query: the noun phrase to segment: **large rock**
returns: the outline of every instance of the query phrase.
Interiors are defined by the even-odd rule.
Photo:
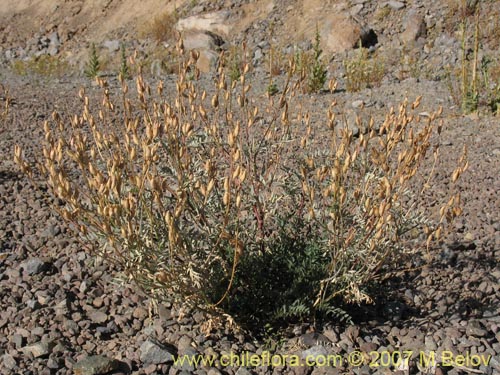
[[[195,50],[199,52],[199,58],[197,64],[198,69],[202,72],[206,73],[212,71],[217,65],[220,48],[224,43],[223,37],[229,34],[231,27],[229,23],[229,12],[225,11],[221,11],[200,15],[196,15],[179,20],[176,27],[181,33],[186,51]]]
[[[184,46],[187,50],[194,50],[192,49],[201,50],[218,50],[220,46],[224,44],[224,40],[218,35],[214,33],[206,31],[197,31],[191,30],[182,34]]]
[[[338,53],[345,52],[358,46],[361,41],[363,47],[368,47],[377,43],[377,38],[373,30],[362,24],[347,13],[341,13],[339,14],[333,14],[329,16],[324,20],[322,29],[320,31],[322,39],[324,42],[324,47],[328,52]]]
[[[405,43],[409,43],[414,41],[421,37],[424,37],[426,34],[426,25],[424,17],[416,12],[415,10],[410,10],[404,22],[404,31],[400,34],[400,38],[401,42]]]
[[[196,15],[185,18],[178,21],[177,25],[177,29],[181,32],[189,30],[208,31],[216,34],[229,35],[231,27],[228,21],[230,15],[228,11],[219,11],[217,12],[209,13],[200,15]]]

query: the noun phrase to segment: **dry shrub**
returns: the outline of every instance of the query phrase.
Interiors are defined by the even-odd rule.
[[[10,111],[10,107],[12,99],[9,93],[9,91],[8,87],[3,86],[5,85],[0,84],[0,135],[2,132],[6,130],[7,124],[7,120],[9,116]]]
[[[369,58],[367,49],[359,47],[359,52],[357,57],[350,59],[346,59],[343,64],[345,69],[346,77],[346,90],[350,92],[356,92],[365,88],[379,86],[387,71],[382,60],[378,57]]]
[[[136,80],[137,100],[129,99],[129,88],[122,82],[122,104],[114,103],[105,84],[102,104],[94,109],[85,93],[81,91],[82,112],[69,117],[54,113],[53,120],[45,125],[46,141],[39,163],[32,164],[23,159],[21,149],[16,147],[15,160],[27,174],[40,173],[55,195],[66,204],[58,211],[82,234],[102,244],[94,250],[108,261],[117,264],[142,288],[155,297],[257,321],[309,317],[319,313],[344,317],[339,302],[370,302],[369,286],[406,252],[415,252],[426,246],[404,246],[407,234],[417,228],[424,230],[429,241],[440,236],[445,221],[460,213],[459,195],[452,195],[440,210],[440,221],[432,226],[417,204],[419,194],[410,189],[431,146],[431,135],[440,129],[435,114],[423,122],[412,113],[419,103],[402,103],[397,111],[391,110],[379,131],[370,122],[367,134],[354,138],[350,130],[337,127],[333,107],[328,110],[324,127],[313,126],[309,114],[302,110],[291,73],[280,95],[266,99],[253,97],[251,87],[245,78],[249,67],[244,65],[239,79],[232,82],[221,66],[212,89],[207,92],[196,79],[195,52],[184,63],[176,85],[176,96],[170,101],[156,97],[140,75]],[[453,175],[454,182],[467,166],[463,158]],[[165,93],[161,82],[157,88],[160,97]]]
[[[175,25],[178,19],[178,15],[177,12],[165,12],[153,18],[149,23],[147,23],[139,29],[139,34],[141,38],[148,37],[158,42],[166,42],[170,41],[175,40],[176,36],[176,32]]]

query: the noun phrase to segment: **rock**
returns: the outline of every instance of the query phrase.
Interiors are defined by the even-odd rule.
[[[337,332],[333,329],[329,328],[330,329],[326,329],[323,333],[331,342],[335,343],[339,341],[339,336]]]
[[[39,258],[31,258],[21,263],[20,267],[24,270],[24,273],[30,276],[38,274],[44,272],[47,268],[47,267],[46,263]]]
[[[191,346],[192,340],[189,336],[184,335],[182,336],[181,336],[177,343],[177,348],[179,353],[184,353],[187,349],[191,349],[193,347]]]
[[[437,345],[433,337],[431,336],[426,336],[424,340],[425,349],[429,351],[433,351],[437,350]]]
[[[363,107],[364,105],[364,101],[362,100],[357,100],[353,101],[351,105],[352,105],[353,108],[358,109]]]
[[[41,306],[41,305],[37,300],[31,299],[26,302],[26,306],[32,310],[36,310],[40,308]]]
[[[399,10],[405,7],[405,4],[403,2],[391,0],[387,4],[391,9],[395,10]]]
[[[255,63],[259,63],[263,58],[264,56],[261,48],[256,48],[253,55],[253,60]]]
[[[376,44],[376,35],[372,30],[361,24],[350,15],[341,13],[327,16],[320,31],[322,41],[324,45],[324,49],[330,52],[337,53],[344,52],[359,46],[360,41],[363,46],[367,47]]]
[[[326,336],[325,335],[314,332],[313,333],[309,333],[303,334],[300,338],[300,343],[305,346],[308,347],[327,344],[327,343],[331,343],[330,339]]]
[[[88,318],[97,324],[101,324],[107,321],[108,317],[109,316],[105,313],[99,310],[92,310],[87,313]]]
[[[99,355],[94,356],[89,356],[77,362],[73,367],[73,371],[75,375],[95,375],[106,374],[113,371],[120,369],[120,362],[114,359],[111,359],[105,356]]]
[[[21,349],[23,346],[25,342],[25,338],[21,335],[19,334],[15,334],[10,338],[10,342],[14,345],[16,349]]]
[[[36,358],[42,357],[50,354],[55,345],[56,344],[52,341],[41,341],[34,344],[22,348],[22,350],[25,355],[31,355]]]
[[[426,33],[426,25],[424,17],[416,12],[415,10],[411,10],[408,14],[404,22],[404,31],[401,33],[400,38],[401,42],[405,43],[409,43],[414,41],[421,37],[425,37]]]
[[[196,64],[197,67],[201,72],[206,73],[210,72],[215,70],[219,58],[219,54],[213,51],[209,50],[203,50],[198,52],[200,52],[200,54]]]
[[[250,371],[243,367],[240,367],[235,373],[235,375],[252,375],[252,373]]]
[[[476,320],[471,320],[468,324],[467,326],[466,333],[467,336],[482,337],[486,336],[487,335],[487,331],[483,328],[480,322]]]
[[[52,45],[51,45],[46,49],[46,53],[51,56],[56,56],[59,52],[59,47]]]
[[[315,345],[315,346],[301,352],[301,358],[303,359],[308,358],[313,359],[319,358],[324,359],[328,354],[328,350],[323,346],[319,345]]]
[[[181,31],[181,32],[189,30],[208,31],[213,33],[225,35],[229,35],[231,28],[232,27],[228,24],[228,20],[230,16],[230,12],[226,11],[220,11],[199,15],[192,16],[179,20],[176,26],[177,30]]]
[[[17,363],[14,357],[9,354],[5,354],[0,357],[4,368],[8,369],[9,370],[13,370],[17,365]]]
[[[195,31],[189,31],[183,34],[183,40],[184,46],[186,50],[194,50],[192,49],[201,50],[218,50],[220,46],[224,45],[224,40],[218,35],[214,33],[205,31],[201,32]]]
[[[160,364],[169,362],[173,361],[173,357],[174,353],[168,348],[158,343],[154,342],[150,340],[147,340],[141,345],[140,350],[140,360],[145,364]]]
[[[120,49],[121,45],[120,41],[118,40],[107,40],[102,43],[102,46],[107,49],[111,52],[116,52]]]

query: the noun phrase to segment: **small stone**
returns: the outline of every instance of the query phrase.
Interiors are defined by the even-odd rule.
[[[97,308],[101,308],[103,305],[104,301],[102,297],[97,297],[92,301],[92,305]]]
[[[435,341],[432,336],[426,336],[424,340],[425,349],[429,351],[433,351],[437,350],[437,345]]]
[[[320,345],[317,345],[301,352],[301,358],[305,359],[306,358],[310,358],[312,361],[316,358],[326,356],[328,355],[328,351],[325,347]]]
[[[157,370],[157,365],[155,364],[150,364],[144,368],[144,372],[146,375],[150,375],[155,373]]]
[[[479,337],[483,337],[487,335],[487,331],[483,328],[480,322],[476,320],[473,320],[468,323],[466,331],[466,335],[469,336]]]
[[[140,307],[136,307],[133,312],[133,317],[139,320],[145,320],[148,316],[148,311],[144,308]]]
[[[35,358],[37,358],[45,356],[50,354],[55,345],[55,343],[51,341],[41,341],[34,344],[22,348],[22,350],[25,355],[31,355]]]
[[[323,333],[331,342],[335,343],[339,341],[339,336],[337,332],[334,330],[332,329],[328,329],[323,332]]]
[[[364,105],[365,104],[363,100],[357,100],[353,101],[351,105],[352,105],[353,108],[358,109],[362,108]]]
[[[209,370],[208,371],[207,375],[222,375],[220,371],[218,369],[212,368]]]
[[[19,349],[23,347],[25,340],[25,339],[22,335],[18,334],[15,334],[11,337],[10,342],[14,345],[16,349]]]
[[[105,313],[101,311],[97,310],[92,310],[88,312],[88,316],[90,320],[97,324],[101,324],[106,322],[108,318],[108,315]]]
[[[140,349],[140,360],[145,364],[158,364],[165,363],[173,361],[173,355],[174,353],[165,346],[147,339],[141,346]]]
[[[474,241],[474,239],[475,239],[473,234],[469,232],[464,235],[464,240],[467,241]]]
[[[305,346],[309,347],[331,343],[330,339],[326,336],[325,335],[314,332],[313,333],[309,333],[303,334],[300,338],[300,343]]]
[[[17,365],[17,363],[14,357],[8,354],[4,354],[4,355],[0,357],[2,361],[3,365],[6,369],[13,370]]]
[[[106,374],[113,371],[118,370],[120,366],[120,362],[114,359],[111,359],[105,356],[99,355],[87,357],[77,362],[73,367],[73,371],[75,375],[95,375]]]
[[[362,352],[369,353],[377,350],[378,349],[378,345],[372,342],[365,342],[360,345],[360,349]]]
[[[53,358],[49,358],[47,361],[47,367],[51,369],[55,369],[56,370],[62,367],[61,364],[62,360],[60,361],[57,360]]]
[[[31,299],[26,302],[26,306],[32,310],[36,310],[40,308],[41,306],[41,305],[37,300]]]
[[[405,7],[405,4],[403,2],[392,0],[393,1],[389,1],[387,4],[389,7],[395,10],[399,10]]]
[[[252,375],[252,373],[250,371],[243,367],[241,367],[236,371],[235,375]]]
[[[188,349],[192,348],[191,346],[192,340],[191,338],[185,335],[183,335],[178,341],[177,346],[179,353],[183,353],[184,352]]]
[[[119,50],[120,48],[120,41],[118,40],[107,40],[102,43],[103,47],[108,49],[111,52],[115,52]]]
[[[42,259],[36,258],[31,258],[21,263],[20,267],[24,270],[24,273],[30,276],[44,272],[46,269],[46,263],[41,260]]]

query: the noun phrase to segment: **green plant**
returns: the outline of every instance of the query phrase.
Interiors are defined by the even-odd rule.
[[[357,58],[350,59],[346,59],[343,63],[346,75],[346,89],[350,92],[356,92],[368,87],[371,87],[379,85],[385,75],[385,65],[377,58],[369,59],[368,51],[360,46]]]
[[[317,26],[316,30],[315,41],[313,47],[313,52],[312,65],[308,74],[308,88],[309,92],[319,92],[323,88],[327,78],[327,71],[321,56],[323,52],[321,48],[320,42],[320,34]]]
[[[245,47],[242,49],[237,46],[232,46],[229,50],[225,64],[227,64],[228,70],[228,75],[231,81],[234,82],[239,80],[241,76],[242,70],[244,63],[242,57],[245,53]]]
[[[57,56],[41,55],[36,57],[34,56],[26,60],[16,60],[12,62],[12,69],[15,74],[25,76],[33,74],[42,77],[54,78],[55,77],[60,77],[69,71],[69,66],[66,61]]]
[[[94,78],[98,77],[100,70],[100,63],[96,48],[95,43],[92,43],[90,48],[89,55],[89,59],[87,63],[85,68],[84,73],[88,78]]]
[[[273,79],[273,76],[281,73],[280,69],[277,69],[275,58],[276,53],[274,47],[271,47],[269,53],[269,82],[266,90],[267,94],[267,95],[272,96],[278,93],[279,92],[278,88]]]
[[[432,114],[427,123],[420,123],[414,112],[420,103],[403,102],[397,112],[390,111],[378,132],[372,120],[367,126],[368,133],[355,139],[351,130],[337,127],[333,108],[328,109],[323,127],[311,123],[311,116],[304,112],[290,72],[279,97],[255,96],[247,77],[250,67],[245,63],[238,81],[230,79],[221,62],[213,88],[207,90],[197,78],[188,81],[187,74],[196,70],[197,52],[184,56],[173,99],[165,100],[163,83],[159,83],[157,98],[140,75],[136,78],[137,98],[130,98],[127,84],[122,80],[122,104],[112,101],[110,90],[102,79],[97,79],[105,89],[98,109],[81,89],[82,112],[71,117],[54,113],[52,121],[45,124],[45,144],[37,163],[25,161],[21,147],[15,146],[14,160],[30,177],[37,170],[52,191],[66,205],[56,207],[81,235],[100,244],[92,250],[114,264],[151,296],[252,322],[275,322],[312,319],[323,316],[349,319],[343,307],[347,303],[371,302],[368,288],[382,274],[401,262],[405,254],[414,254],[425,247],[408,246],[406,240],[419,227],[426,233],[428,243],[440,236],[446,220],[460,214],[460,197],[454,194],[441,208],[438,222],[430,223],[418,205],[429,179],[420,185],[415,181],[432,145],[431,136],[441,128],[435,124],[438,113]],[[465,155],[451,177],[454,183],[467,167]]]
[[[391,13],[391,8],[387,4],[382,7],[378,7],[376,12],[375,15],[375,19],[379,22],[381,22],[385,20]]]
[[[121,53],[120,58],[121,60],[119,74],[123,79],[127,79],[131,78],[130,70],[128,66],[127,59],[126,50],[124,44],[121,44]]]
[[[277,87],[276,83],[275,83],[271,81],[267,87],[266,91],[269,96],[273,96],[277,94],[279,91],[278,87]]]

